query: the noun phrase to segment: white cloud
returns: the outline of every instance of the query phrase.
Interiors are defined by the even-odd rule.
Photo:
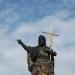
[[[16,72],[14,72],[14,70],[12,70],[13,69],[7,66],[8,66],[0,63],[0,75],[7,75],[7,74],[10,75],[11,74],[11,75],[15,75],[15,74],[18,75]],[[11,73],[12,73],[12,74]]]
[[[2,26],[2,24],[0,24],[0,39],[5,37],[5,36],[8,31],[9,27],[7,26]]]
[[[16,12],[14,8],[16,8],[14,6],[16,5],[13,5],[13,8],[9,8],[1,11],[0,16],[0,20],[4,23],[5,22],[7,24],[11,24],[19,20],[20,20],[20,15]]]

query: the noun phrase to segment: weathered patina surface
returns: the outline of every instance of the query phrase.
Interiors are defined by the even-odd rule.
[[[48,47],[46,45],[46,38],[42,35],[40,35],[38,41],[38,46],[34,47],[30,47],[24,44],[23,43],[20,39],[18,40],[17,40],[20,45],[26,50],[28,54],[28,59],[27,57],[28,61],[28,69],[31,73],[33,75],[54,75],[54,56],[58,55],[57,54],[57,53]],[[51,59],[50,57],[51,55]]]

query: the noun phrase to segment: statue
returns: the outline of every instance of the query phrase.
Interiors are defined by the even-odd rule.
[[[16,41],[27,51],[28,57],[27,56],[28,62],[28,69],[31,73],[33,75],[54,75],[54,56],[58,55],[57,54],[54,50],[53,52],[53,49],[50,49],[50,47],[46,46],[46,40],[45,36],[41,35],[40,34],[38,41],[38,46],[32,47],[26,45],[19,39]],[[50,57],[51,55],[51,59]],[[51,61],[50,62],[50,60],[51,60]]]

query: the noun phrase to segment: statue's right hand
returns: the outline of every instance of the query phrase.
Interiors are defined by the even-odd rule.
[[[20,45],[22,42],[19,38],[17,41]]]

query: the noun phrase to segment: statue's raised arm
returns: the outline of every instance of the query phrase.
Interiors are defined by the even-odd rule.
[[[26,45],[19,39],[17,41],[28,53],[30,49],[30,47]]]

